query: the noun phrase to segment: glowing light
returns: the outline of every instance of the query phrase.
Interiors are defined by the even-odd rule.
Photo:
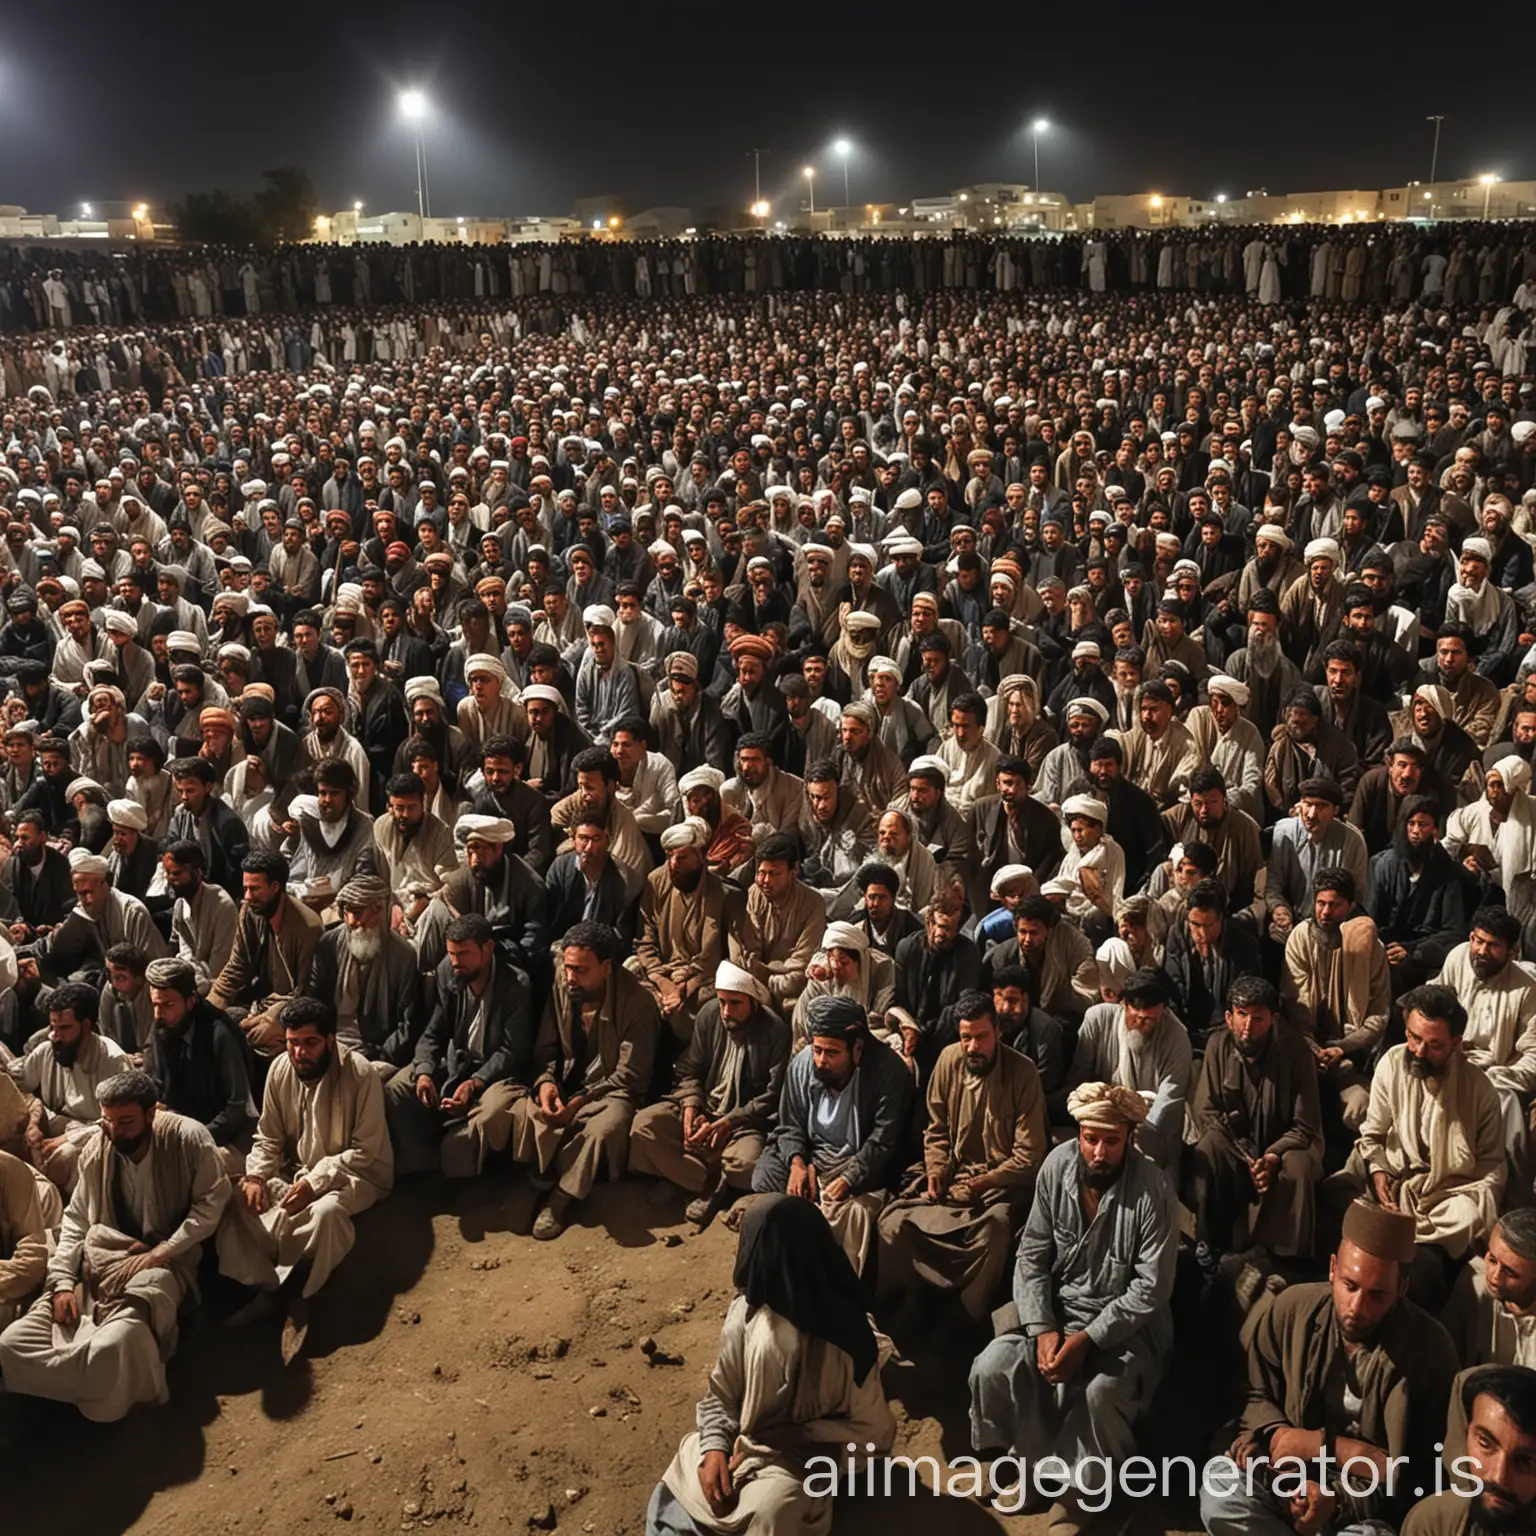
[[[142,220],[148,216],[148,206],[142,202],[134,206],[132,210],[132,215],[135,220]]]
[[[1044,118],[1038,118],[1032,124],[1032,131],[1036,133],[1046,132],[1050,128],[1050,124],[1048,120]]]
[[[808,180],[813,179],[815,174],[814,167],[808,165],[803,168],[803,176]]]
[[[1497,183],[1500,179],[1497,175],[1490,173],[1479,174],[1478,180],[1480,184],[1487,186]]]
[[[1161,208],[1163,204],[1163,200],[1161,196],[1155,193],[1150,196],[1149,204],[1153,209]]]
[[[407,119],[418,120],[424,118],[428,110],[428,102],[423,92],[413,88],[401,92],[398,99],[399,110]]]
[[[769,215],[771,211],[771,206],[766,200],[760,200],[752,205],[750,211],[753,216],[762,219],[766,219]]]
[[[963,203],[968,201],[968,193],[962,192],[959,196],[959,200]]]
[[[1218,205],[1225,204],[1227,200],[1226,194],[1217,194],[1215,200]]]
[[[599,219],[594,219],[592,225],[593,230],[600,231],[603,227],[603,222]]]
[[[615,215],[608,218],[608,226],[616,230],[620,225],[621,221],[619,217]]]
[[[834,143],[833,148],[835,152],[841,157],[845,159],[851,154],[852,145],[847,139],[839,139]]]
[[[361,214],[365,205],[362,200],[355,200],[353,204],[353,210],[355,214]]]
[[[88,202],[81,204],[81,216],[86,219],[93,218],[93,212],[92,205]]]

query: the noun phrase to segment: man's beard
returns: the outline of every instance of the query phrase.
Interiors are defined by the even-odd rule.
[[[51,1051],[55,1061],[59,1066],[68,1068],[74,1065],[81,1051],[82,1042],[77,1040],[69,1042],[51,1042]]]
[[[1424,1080],[1441,1076],[1441,1071],[1425,1057],[1406,1052],[1406,1064],[1408,1073],[1417,1079]]]
[[[1263,1052],[1269,1037],[1267,1033],[1261,1038],[1243,1038],[1233,1035],[1233,1041],[1240,1055],[1249,1060],[1256,1059]]]
[[[1428,843],[1416,846],[1413,842],[1405,840],[1405,852],[1408,864],[1415,871],[1421,870],[1428,858],[1434,843]],[[1474,958],[1472,962],[1475,972],[1477,969],[1477,962]]]
[[[1521,1505],[1510,1491],[1501,1485],[1485,1480],[1482,1493],[1472,1511],[1470,1530],[1498,1536],[1530,1528],[1532,1509],[1529,1504]],[[1489,1492],[1498,1494],[1508,1501],[1508,1506],[1500,1509],[1489,1509],[1485,1501]]]
[[[331,1062],[332,1056],[332,1048],[328,1043],[325,1051],[321,1057],[314,1061],[303,1062],[290,1058],[295,1075],[305,1082],[314,1082],[323,1077]]]
[[[263,919],[270,919],[275,913],[282,898],[280,894],[265,901],[258,901],[254,899],[249,899],[248,904],[253,913]]]
[[[402,841],[407,843],[413,840],[420,831],[425,818],[418,819],[402,820],[396,821],[395,825],[397,833]]]
[[[814,1068],[815,1075],[822,1086],[833,1092],[841,1092],[847,1085],[848,1078],[841,1078],[833,1068]]]
[[[381,928],[347,928],[346,933],[346,942],[349,955],[355,961],[362,963],[370,963],[378,957],[383,945],[383,933]]]
[[[1111,1187],[1120,1178],[1124,1166],[1123,1162],[1107,1167],[1096,1167],[1089,1163],[1080,1150],[1079,1155],[1081,1161],[1083,1181],[1087,1187],[1101,1192]]]
[[[152,1134],[151,1128],[147,1126],[135,1136],[111,1137],[112,1145],[115,1152],[125,1157],[131,1157],[147,1144]]]
[[[964,1058],[964,1070],[967,1075],[973,1077],[986,1077],[994,1069],[997,1059],[996,1055],[984,1056],[966,1054]]]
[[[477,884],[486,887],[499,883],[502,871],[501,867],[502,861],[498,860],[490,865],[478,864],[472,866],[473,877]]]
[[[1255,562],[1256,573],[1262,582],[1267,582],[1278,568],[1280,563],[1278,555],[1267,557],[1258,557]]]
[[[323,743],[328,744],[336,738],[340,729],[339,724],[320,723],[315,725],[315,732],[318,739]]]
[[[672,877],[674,888],[685,894],[692,893],[699,885],[703,872],[702,866],[675,872]]]
[[[1480,980],[1489,981],[1501,974],[1507,965],[1507,961],[1497,961],[1486,955],[1480,956],[1469,953],[1470,962],[1475,974]]]

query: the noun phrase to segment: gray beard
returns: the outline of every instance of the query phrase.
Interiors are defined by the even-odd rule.
[[[1281,654],[1279,646],[1271,643],[1254,643],[1251,638],[1248,650],[1248,662],[1251,671],[1259,676],[1268,678],[1278,670]]]
[[[353,961],[360,964],[370,964],[379,957],[383,944],[383,929],[348,929],[346,931],[346,943],[348,954]]]

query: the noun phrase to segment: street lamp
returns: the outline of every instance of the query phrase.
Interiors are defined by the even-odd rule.
[[[359,215],[363,212],[364,204],[362,200],[355,200],[353,204],[353,209],[354,213]]]
[[[81,203],[81,216],[85,219],[91,219],[93,216],[92,206],[89,202]]]
[[[809,211],[813,218],[815,213],[814,194],[814,167],[808,165],[803,168],[803,174],[807,182],[810,204]]]
[[[753,216],[761,220],[766,220],[772,210],[770,204],[764,200],[759,200],[752,205],[750,211]]]
[[[1035,190],[1038,191],[1040,186],[1039,161],[1039,135],[1048,130],[1050,125],[1046,118],[1038,118],[1031,124],[1034,158]]]
[[[1489,210],[1492,186],[1501,179],[1496,175],[1491,173],[1484,173],[1477,178],[1484,187],[1484,196],[1483,219],[1487,220],[1489,216]]]
[[[849,205],[851,201],[849,189],[849,158],[852,147],[849,141],[844,138],[836,141],[833,147],[835,152],[841,157],[843,165],[845,184],[845,207]]]
[[[427,98],[420,90],[412,88],[401,92],[398,99],[400,113],[415,126],[416,165],[418,189],[418,214],[424,220],[429,214],[429,195],[427,185],[426,158],[424,135],[424,122],[429,110]]]

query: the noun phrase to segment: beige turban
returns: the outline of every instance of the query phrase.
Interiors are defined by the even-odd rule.
[[[771,1002],[767,987],[750,972],[728,961],[720,961],[715,975],[714,984],[716,992],[735,992],[750,995],[760,1003],[765,1005]]]
[[[141,832],[147,831],[147,816],[144,808],[135,801],[124,799],[115,799],[108,802],[107,811],[109,823]]]
[[[666,828],[660,835],[660,843],[663,851],[668,852],[681,848],[707,846],[711,839],[710,829],[702,818],[690,816],[673,826]]]
[[[1099,1082],[1089,1082],[1072,1091],[1067,1104],[1068,1112],[1078,1123],[1102,1126],[1137,1125],[1147,1118],[1148,1106],[1141,1094],[1130,1088]]]

